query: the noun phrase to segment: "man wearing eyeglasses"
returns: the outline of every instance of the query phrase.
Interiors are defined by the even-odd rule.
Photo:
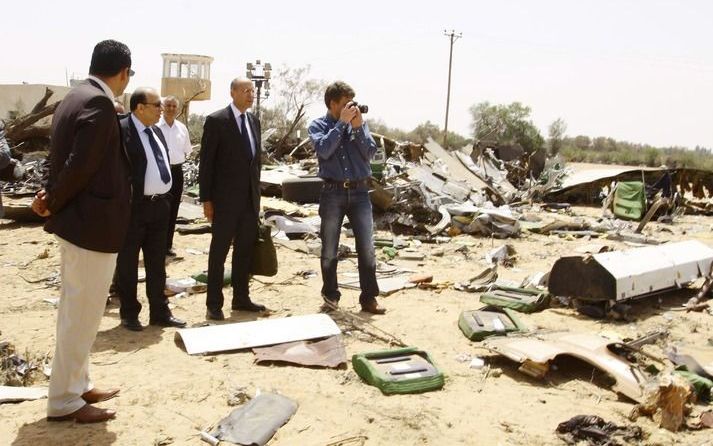
[[[177,216],[183,193],[183,164],[192,151],[188,130],[184,124],[176,119],[180,111],[180,101],[174,96],[168,96],[163,99],[163,113],[158,125],[165,137],[168,143],[168,149],[171,166],[172,186],[171,191],[171,208],[167,240],[167,255],[174,258],[176,254],[173,248],[173,240]]]
[[[222,291],[225,259],[232,243],[233,247],[231,280],[232,288],[232,311],[264,312],[265,306],[252,302],[249,293],[249,277],[254,247],[257,237],[257,225],[260,203],[261,138],[260,123],[256,116],[247,111],[253,104],[254,88],[251,80],[238,78],[231,81],[230,90],[232,101],[226,108],[214,112],[206,118],[201,145],[199,173],[200,200],[203,204],[205,217],[212,222],[212,235],[209,254],[207,296],[207,319],[224,320],[223,308],[224,299]]]
[[[123,148],[113,100],[124,92],[132,74],[130,49],[124,44],[113,40],[99,42],[94,48],[89,69],[90,76],[70,91],[57,108],[52,121],[49,176],[44,189],[37,194],[32,207],[38,215],[49,217],[45,230],[56,235],[60,250],[62,283],[57,319],[56,345],[48,394],[47,419],[51,421],[74,420],[81,423],[102,422],[116,417],[113,410],[98,408],[92,405],[118,395],[119,389],[104,390],[96,389],[89,378],[88,357],[106,306],[106,295],[119,251],[126,234],[130,217],[130,174],[129,161]]]
[[[120,300],[121,325],[129,330],[138,331],[144,330],[138,318],[142,307],[137,298],[137,273],[139,252],[143,251],[146,274],[146,293],[149,304],[149,324],[164,327],[184,327],[187,323],[172,316],[164,291],[166,279],[165,263],[170,207],[172,179],[166,141],[162,132],[155,124],[159,121],[162,105],[158,93],[152,88],[137,88],[130,98],[130,114],[119,121],[126,149],[131,161],[133,194],[129,231],[117,258],[117,290]]]

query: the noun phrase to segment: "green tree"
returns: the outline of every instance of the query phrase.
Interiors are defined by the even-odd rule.
[[[274,147],[277,157],[283,156],[285,150],[290,147],[289,142],[296,130],[300,130],[303,136],[307,134],[306,108],[313,103],[322,100],[326,85],[325,81],[309,78],[310,65],[294,68],[282,66],[271,80],[273,94],[270,98],[275,98],[272,105],[264,107],[261,111],[261,125],[264,130],[272,128],[276,129]]]
[[[531,153],[544,146],[544,139],[530,119],[531,108],[518,102],[514,102],[508,105],[493,105],[488,102],[483,102],[470,107],[472,118],[471,126],[475,140],[492,140],[499,144],[520,144],[526,152]]]
[[[383,119],[368,119],[366,121],[370,131],[387,137],[396,141],[404,141],[408,140],[408,133],[401,129],[396,128],[392,128],[387,125]]]
[[[192,144],[200,144],[203,132],[203,126],[206,119],[204,115],[194,114],[190,114],[188,119],[187,126],[189,132],[190,138]]]
[[[407,134],[407,139],[415,143],[422,144],[428,141],[429,137],[434,139],[439,140],[443,133],[439,126],[429,120],[416,126],[414,129]]]
[[[592,149],[596,151],[605,152],[612,152],[617,151],[618,147],[617,141],[612,138],[608,137],[597,137],[592,140]]]
[[[590,137],[583,135],[579,135],[574,138],[574,142],[573,143],[575,147],[581,150],[585,150],[590,148],[591,144],[591,140]]]
[[[407,141],[419,144],[425,144],[430,136],[432,138],[440,143],[444,131],[436,124],[431,122],[430,120],[418,125],[412,130],[408,132],[395,128],[390,128],[382,119],[376,120],[368,120],[367,122],[371,132],[381,134],[397,141]],[[447,140],[447,144],[449,148],[460,148],[472,143],[472,140],[449,130]]]
[[[559,118],[550,125],[548,129],[550,154],[554,156],[559,152],[562,146],[564,137],[566,132],[567,126],[565,122],[562,118]]]

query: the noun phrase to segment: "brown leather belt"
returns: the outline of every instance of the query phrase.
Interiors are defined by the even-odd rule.
[[[354,189],[360,186],[369,186],[369,178],[363,178],[356,180],[340,180],[322,179],[326,184],[339,186],[345,189]]]

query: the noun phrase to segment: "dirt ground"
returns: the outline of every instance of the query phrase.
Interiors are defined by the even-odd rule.
[[[464,337],[456,325],[460,311],[479,308],[478,295],[447,288],[439,291],[415,289],[400,291],[380,300],[389,313],[368,318],[371,324],[431,353],[448,378],[442,390],[416,395],[385,396],[376,388],[364,384],[350,366],[335,370],[281,365],[256,365],[251,350],[190,357],[174,341],[175,330],[150,327],[139,333],[120,328],[117,303],[108,305],[90,359],[90,370],[97,387],[121,387],[120,397],[99,405],[117,410],[117,419],[100,425],[45,422],[46,400],[0,405],[0,445],[200,445],[199,430],[207,429],[233,410],[227,399],[240,387],[251,393],[274,390],[300,403],[296,415],[272,438],[270,445],[536,445],[562,444],[553,431],[559,423],[579,414],[593,414],[620,424],[630,424],[626,417],[635,404],[610,390],[608,380],[585,364],[565,360],[541,382],[519,373],[515,364],[486,351]],[[2,220],[0,226],[0,339],[14,343],[18,350],[43,355],[54,350],[55,307],[42,299],[59,296],[59,290],[40,281],[59,271],[58,243],[38,225],[28,226]],[[713,315],[675,311],[696,291],[691,289],[645,299],[634,304],[635,322],[595,321],[566,308],[554,308],[520,318],[530,327],[592,332],[614,332],[625,338],[634,338],[656,329],[669,329],[669,341],[705,345],[713,335]],[[277,276],[251,282],[252,298],[274,310],[270,318],[317,313],[320,302],[321,277],[303,278],[294,275],[301,270],[319,270],[319,258],[293,250],[304,242],[294,241],[277,247],[281,267]],[[396,265],[433,274],[435,282],[459,282],[471,277],[484,268],[483,253],[505,241],[459,235],[444,245],[424,244],[417,248],[426,254],[424,262],[393,260]],[[591,241],[524,233],[521,238],[506,240],[518,250],[515,266],[498,270],[502,279],[520,280],[533,272],[548,271],[556,259]],[[208,234],[176,236],[175,245],[182,260],[168,264],[168,277],[183,278],[207,268]],[[698,239],[713,246],[712,218],[686,216],[671,225],[652,223],[644,232],[662,240]],[[672,433],[658,428],[650,419],[641,418],[636,422],[649,436],[642,444],[711,444],[711,430]],[[205,322],[205,293],[171,300],[174,314],[195,326]],[[388,344],[340,322],[348,355],[385,348]],[[456,358],[462,354],[484,357],[491,371],[476,370]],[[343,291],[342,307],[355,315],[358,311],[358,291]],[[573,208],[571,215],[599,216],[598,208]],[[255,319],[252,315],[234,312],[227,323]],[[340,271],[355,270],[355,260],[340,261]],[[625,243],[603,240],[614,249],[627,248]],[[532,214],[551,219],[555,214],[532,209]],[[661,345],[647,347],[651,353],[662,354]],[[146,305],[140,319],[146,325],[148,318]],[[436,249],[446,251],[442,257],[430,255]],[[146,301],[142,283],[138,294]],[[47,385],[43,377],[36,385]]]

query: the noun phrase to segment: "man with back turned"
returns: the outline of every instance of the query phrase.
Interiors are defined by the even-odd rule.
[[[130,213],[130,183],[129,162],[123,147],[113,99],[123,93],[133,72],[131,68],[131,54],[127,46],[113,39],[97,43],[93,51],[88,78],[72,89],[57,108],[52,123],[49,177],[44,189],[38,193],[33,204],[33,210],[40,215],[49,217],[45,230],[56,235],[61,257],[61,291],[57,319],[56,344],[48,395],[47,420],[52,421],[74,420],[81,423],[101,422],[115,417],[115,411],[95,407],[93,404],[116,396],[120,390],[102,390],[95,388],[89,377],[88,365],[89,354],[105,309],[106,297],[119,250],[122,245],[128,228]]]

